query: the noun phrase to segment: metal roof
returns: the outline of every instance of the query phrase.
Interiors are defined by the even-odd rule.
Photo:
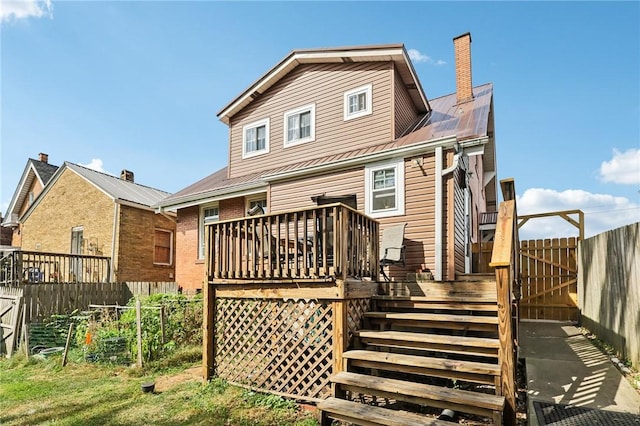
[[[142,206],[151,207],[170,194],[164,191],[135,183],[127,181],[111,175],[93,170],[70,162],[65,162],[61,169],[68,168],[95,185],[114,199],[139,204]]]
[[[237,191],[240,188],[259,184],[266,185],[267,180],[282,173],[290,173],[360,158],[365,158],[378,153],[393,152],[406,147],[453,136],[460,141],[488,137],[489,122],[493,93],[493,85],[489,83],[473,88],[474,99],[465,103],[457,104],[456,93],[430,100],[432,110],[418,120],[416,124],[409,129],[407,134],[397,139],[359,149],[337,153],[231,179],[227,179],[227,166],[159,202],[156,206],[163,208],[177,208],[186,203],[193,205],[196,201]],[[484,154],[493,164],[493,146]]]

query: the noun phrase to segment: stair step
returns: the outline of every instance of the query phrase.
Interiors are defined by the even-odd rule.
[[[440,408],[448,408],[456,411],[490,417],[494,417],[502,412],[505,402],[505,397],[482,393],[448,388],[400,380],[360,374],[349,372],[342,372],[331,377],[331,381],[339,385],[341,389],[363,394],[394,399],[410,403]]]
[[[326,416],[339,420],[361,425],[400,426],[452,426],[452,423],[439,420],[414,413],[404,411],[388,409],[330,397],[325,400],[318,403],[318,407],[323,413],[323,417]]]
[[[348,365],[358,367],[378,369],[382,370],[415,374],[448,379],[453,379],[492,385],[496,384],[496,377],[500,377],[500,367],[494,364],[438,358],[365,350],[353,350],[343,353],[343,358],[348,359]]]
[[[379,307],[390,308],[430,309],[433,310],[439,309],[444,310],[462,310],[490,312],[497,312],[497,302],[491,301],[481,298],[457,298],[445,297],[439,298],[420,296],[374,296],[373,298]]]
[[[496,339],[461,336],[455,336],[434,334],[393,331],[360,330],[355,333],[365,345],[438,351],[444,352],[477,356],[494,357],[498,356],[499,341]]]
[[[390,324],[413,327],[440,328],[463,330],[486,331],[497,331],[498,318],[494,316],[480,316],[426,313],[417,312],[366,312],[365,317],[375,324]]]

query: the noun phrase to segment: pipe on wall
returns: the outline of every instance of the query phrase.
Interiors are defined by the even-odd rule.
[[[435,176],[436,180],[435,185],[435,257],[435,268],[434,279],[437,281],[443,281],[443,221],[443,178],[458,168],[459,162],[461,155],[461,151],[457,152],[454,156],[452,165],[443,170],[443,147],[436,147],[435,150],[436,171]]]

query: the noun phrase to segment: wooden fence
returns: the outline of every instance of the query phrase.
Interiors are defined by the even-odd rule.
[[[110,305],[117,304],[124,305],[133,297],[139,295],[147,295],[159,293],[178,293],[177,282],[119,282],[117,283],[66,283],[44,284],[22,284],[10,287],[0,286],[0,295],[17,296],[22,296],[26,323],[36,322],[54,314],[70,313],[77,309],[86,311],[90,304]]]
[[[637,369],[640,365],[640,222],[587,238],[579,244],[578,275],[579,302],[582,324],[600,338],[615,348],[624,358],[629,359]]]
[[[578,238],[563,238],[522,241],[520,247],[522,282],[522,297],[520,305],[521,318],[527,319],[566,320],[577,321],[579,313],[577,301],[577,275],[578,271],[577,262],[577,248]]]

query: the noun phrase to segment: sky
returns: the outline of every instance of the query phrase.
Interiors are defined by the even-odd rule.
[[[586,237],[640,220],[640,2],[225,2],[203,1],[0,1],[0,207],[4,215],[29,157],[36,158],[41,151],[48,154],[50,163],[60,165],[67,160],[118,176],[122,169],[134,170],[136,182],[174,193],[228,164],[228,129],[215,114],[294,49],[394,43],[405,44],[428,99],[455,92],[453,37],[470,31],[472,38],[472,69],[474,85],[493,82],[498,179],[515,178],[519,215],[579,209],[585,213]],[[521,239],[578,235],[576,229],[561,219],[531,221],[521,229]]]

